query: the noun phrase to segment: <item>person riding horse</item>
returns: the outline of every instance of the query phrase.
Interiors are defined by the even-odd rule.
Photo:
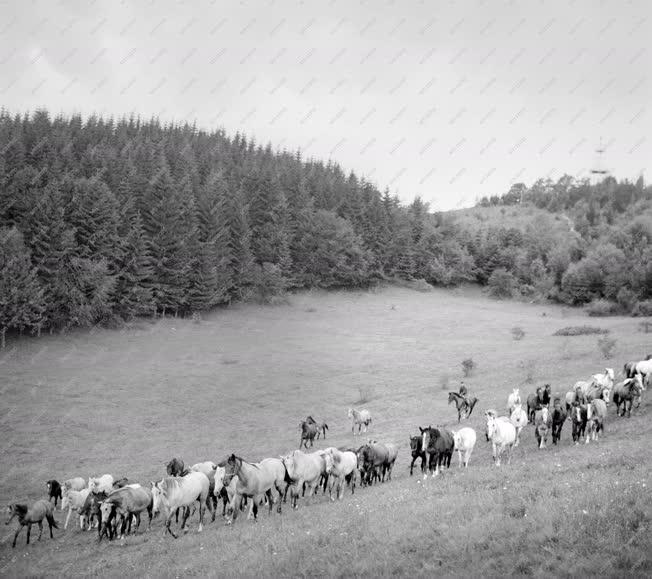
[[[459,393],[465,402],[467,406],[467,408],[471,408],[470,400],[468,394],[468,390],[466,386],[462,380],[459,390]]]

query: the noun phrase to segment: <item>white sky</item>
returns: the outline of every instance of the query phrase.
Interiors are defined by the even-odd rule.
[[[119,116],[133,112],[167,121],[196,121],[201,128],[224,127],[230,135],[239,130],[263,143],[271,141],[275,148],[301,149],[305,157],[330,158],[408,201],[420,194],[435,210],[471,205],[479,195],[507,192],[513,182],[571,174],[581,178],[595,162],[595,149],[601,137],[606,148],[605,164],[617,177],[635,179],[643,172],[648,180],[652,153],[651,87],[652,55],[652,3],[645,0],[445,1],[369,0],[225,2],[216,0],[152,1],[89,0],[85,1],[8,0],[0,3],[0,104],[14,113],[46,106],[52,113],[90,112]]]

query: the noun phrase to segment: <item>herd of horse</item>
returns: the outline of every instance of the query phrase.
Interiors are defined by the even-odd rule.
[[[279,514],[290,491],[290,506],[296,510],[299,497],[311,496],[319,489],[332,500],[342,499],[347,485],[353,495],[357,483],[364,487],[390,479],[399,451],[397,445],[370,440],[358,447],[332,447],[308,453],[301,451],[321,436],[325,439],[328,425],[309,416],[300,423],[301,434],[299,449],[277,458],[268,458],[254,464],[233,453],[220,463],[206,461],[187,467],[181,459],[173,458],[166,466],[166,476],[146,487],[123,478],[116,480],[109,474],[88,478],[74,477],[61,484],[54,479],[47,481],[48,500],[38,500],[31,507],[16,503],[9,505],[7,525],[16,517],[19,524],[14,534],[13,547],[22,528],[26,526],[28,545],[32,525],[37,523],[41,540],[44,519],[48,522],[51,539],[57,526],[53,513],[61,499],[61,510],[69,509],[63,529],[67,529],[72,513],[77,514],[80,529],[97,528],[99,541],[106,535],[110,539],[137,532],[144,512],[148,513],[148,531],[153,517],[165,511],[165,533],[178,537],[170,524],[182,514],[181,530],[187,532],[187,519],[198,509],[200,514],[198,531],[202,531],[206,508],[215,520],[218,504],[222,501],[222,514],[229,524],[235,521],[240,511],[248,509],[247,518],[256,518],[259,505],[267,504],[271,514],[275,503]],[[563,424],[570,415],[573,442],[597,440],[604,427],[608,404],[613,400],[617,415],[630,417],[632,405],[639,406],[644,391],[652,379],[652,355],[643,361],[627,363],[624,368],[625,379],[616,384],[614,370],[609,368],[585,381],[578,382],[566,394],[553,397],[550,385],[546,384],[527,397],[524,409],[518,388],[508,395],[506,415],[501,416],[493,409],[485,410],[485,438],[492,443],[493,462],[500,467],[502,455],[506,452],[509,465],[514,447],[519,445],[522,429],[533,423],[538,447],[545,449],[550,432],[553,444],[559,444]],[[430,425],[410,438],[411,455],[410,476],[418,459],[424,477],[440,475],[442,468],[450,468],[453,452],[458,451],[459,466],[467,467],[477,439],[475,430],[467,426],[455,431]],[[366,433],[373,421],[370,411],[350,408],[348,412],[353,435]],[[478,399],[450,392],[448,400],[457,404],[458,421],[470,415]]]

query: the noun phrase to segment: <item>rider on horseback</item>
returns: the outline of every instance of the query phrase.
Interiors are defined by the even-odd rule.
[[[470,401],[468,395],[468,390],[466,386],[462,380],[461,383],[459,390],[459,394],[463,399],[466,404],[467,408],[467,412],[469,411],[468,410],[471,406]]]

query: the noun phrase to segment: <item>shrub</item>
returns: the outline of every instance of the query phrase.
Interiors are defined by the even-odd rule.
[[[523,329],[522,328],[517,326],[518,327],[513,327],[511,330],[512,336],[515,341],[519,341],[525,337],[525,333]]]
[[[584,325],[586,326],[571,326],[562,328],[556,331],[553,335],[556,336],[574,336],[585,335],[606,334],[610,333],[608,329],[601,328],[590,326]]]
[[[633,307],[631,311],[632,316],[641,317],[652,316],[652,300],[643,300],[636,303]]]
[[[616,300],[619,305],[624,312],[631,312],[636,304],[636,294],[632,291],[624,287],[622,287],[618,292]]]
[[[616,339],[606,336],[604,336],[598,339],[597,344],[599,350],[604,358],[608,359],[612,358],[617,343]]]
[[[594,317],[601,317],[615,315],[621,313],[621,308],[617,303],[602,299],[596,299],[584,307],[589,316]]]
[[[463,373],[465,377],[469,376],[472,372],[476,366],[475,363],[472,358],[468,358],[464,360],[463,360],[461,364],[462,364]]]
[[[489,294],[493,297],[500,299],[513,297],[516,290],[517,284],[516,280],[513,274],[502,268],[496,268],[491,274],[487,282]]]

